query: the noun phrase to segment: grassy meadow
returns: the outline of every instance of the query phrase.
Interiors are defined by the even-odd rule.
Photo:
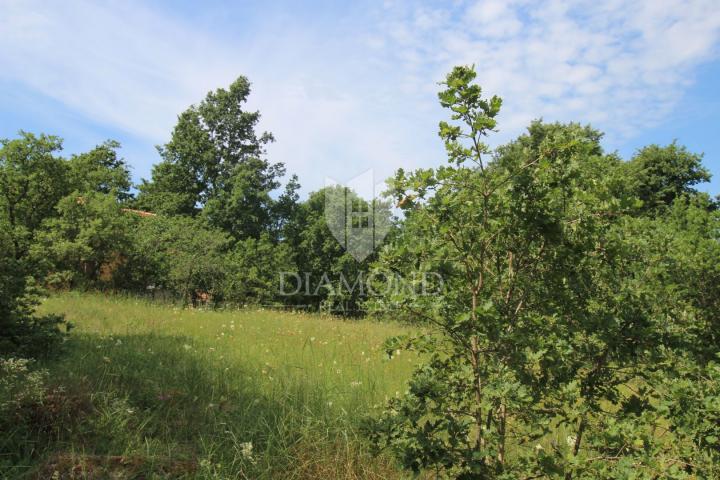
[[[39,313],[62,313],[75,325],[65,355],[42,366],[50,371],[47,380],[50,389],[41,412],[28,412],[29,421],[20,422],[15,431],[7,432],[0,441],[0,451],[17,451],[17,445],[23,445],[13,468],[6,460],[0,460],[0,474],[8,477],[63,478],[378,478],[403,478],[388,458],[371,456],[359,430],[361,419],[402,390],[418,357],[406,352],[388,361],[381,345],[386,337],[403,333],[403,326],[367,321],[346,321],[315,315],[250,309],[219,311],[182,309],[131,298],[93,294],[67,293],[50,296],[39,308]]]

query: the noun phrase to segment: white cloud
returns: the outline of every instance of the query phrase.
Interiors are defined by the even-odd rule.
[[[649,0],[634,2],[585,0],[571,4],[556,0],[540,4],[528,0],[457,2],[440,5],[394,2],[332,13],[338,18],[301,14],[307,6],[282,14],[263,10],[236,28],[250,33],[240,34],[136,2],[98,4],[77,0],[42,3],[0,1],[0,78],[20,83],[101,124],[133,134],[149,145],[166,141],[177,114],[211,89],[228,85],[238,74],[246,74],[255,85],[250,105],[263,113],[262,127],[272,131],[279,141],[269,149],[272,160],[285,162],[291,172],[298,172],[307,189],[320,188],[326,175],[343,180],[372,167],[381,175],[388,175],[396,168],[442,163],[442,148],[435,134],[437,122],[443,115],[436,103],[437,82],[456,63],[474,63],[485,91],[505,98],[499,141],[518,135],[532,118],[592,122],[609,133],[610,138],[625,139],[668,118],[681,100],[697,66],[716,57],[720,34],[720,8],[716,1]]]

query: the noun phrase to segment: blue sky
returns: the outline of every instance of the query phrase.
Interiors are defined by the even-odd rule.
[[[720,194],[720,4],[715,0],[681,1],[677,0],[544,2],[541,6],[530,0],[422,2],[157,2],[88,2],[73,0],[50,2],[0,0],[0,137],[12,137],[19,129],[57,134],[65,139],[66,154],[86,150],[108,138],[119,140],[136,179],[149,176],[151,165],[159,160],[154,146],[167,141],[177,114],[215,88],[226,86],[240,74],[254,82],[250,107],[262,111],[261,129],[272,131],[278,140],[268,151],[270,160],[285,162],[289,172],[298,173],[305,193],[323,186],[326,177],[344,180],[373,167],[378,177],[389,176],[395,169],[437,165],[445,162],[436,124],[446,115],[436,104],[437,83],[454,64],[476,64],[478,79],[488,94],[500,94],[505,101],[495,145],[517,137],[533,118],[590,123],[607,133],[603,145],[627,158],[641,145],[678,141],[701,153],[716,179],[703,189]]]

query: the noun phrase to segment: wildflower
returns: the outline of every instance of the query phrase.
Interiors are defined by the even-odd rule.
[[[359,387],[363,383],[360,381],[354,381],[350,383],[350,386],[353,388]]]
[[[244,442],[240,444],[240,449],[242,456],[246,459],[252,459],[253,446],[252,442]]]
[[[110,363],[111,361],[110,357],[104,356],[102,358],[105,363]]]
[[[577,439],[578,438],[574,435],[570,435],[566,437],[566,442],[569,447],[574,447],[576,443]]]
[[[192,349],[192,347],[188,344],[184,344],[183,347],[186,351],[188,351]]]
[[[315,341],[315,337],[310,337],[310,341],[313,342]]]
[[[535,449],[537,452],[541,452],[540,451],[544,450],[543,446],[539,444],[538,443],[535,447]]]
[[[117,339],[115,343],[116,346],[120,346],[122,343],[121,339]]]

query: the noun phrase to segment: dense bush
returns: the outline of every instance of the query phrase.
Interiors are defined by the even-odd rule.
[[[38,357],[51,355],[57,351],[59,346],[64,340],[68,326],[62,317],[51,315],[40,317],[33,315],[33,307],[35,303],[32,293],[32,281],[28,264],[24,259],[18,257],[7,225],[0,221],[0,293],[0,356],[17,355],[28,357]]]
[[[32,250],[32,256],[37,264],[44,264],[48,274],[68,280],[67,287],[112,286],[117,284],[118,271],[122,269],[133,246],[133,217],[123,212],[114,195],[110,194],[91,192],[83,193],[76,191],[59,201],[56,207],[57,215],[46,220],[37,234]]]

